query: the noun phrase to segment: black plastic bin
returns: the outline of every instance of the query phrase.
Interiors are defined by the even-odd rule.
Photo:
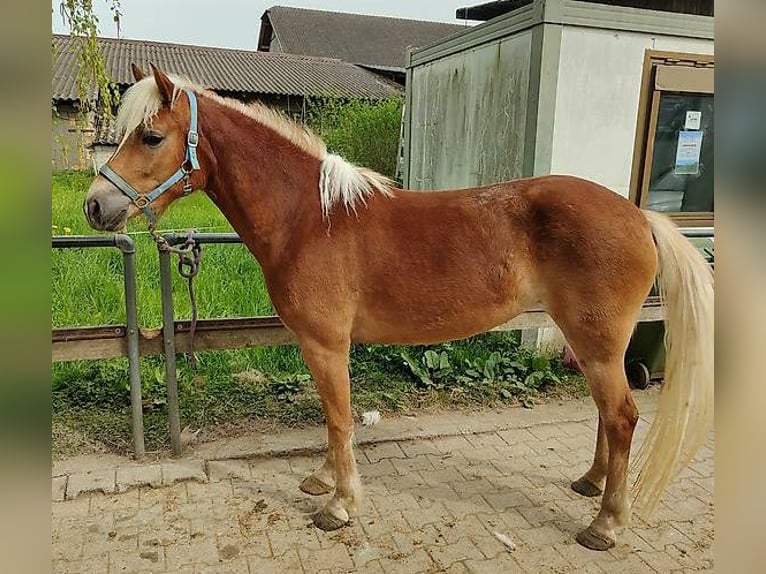
[[[638,324],[627,349],[625,362],[626,374],[632,388],[644,389],[650,384],[651,380],[658,380],[663,378],[665,365],[665,352],[664,339],[665,331],[663,322],[649,322]],[[714,242],[711,229],[709,237],[689,237],[690,241],[697,247],[713,268],[714,266]],[[656,288],[652,288],[651,295],[658,295]]]

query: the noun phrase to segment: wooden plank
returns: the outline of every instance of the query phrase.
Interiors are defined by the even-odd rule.
[[[655,89],[662,91],[683,92],[714,94],[714,70],[711,68],[702,68],[679,66],[658,65],[656,68],[655,83]]]
[[[651,87],[654,64],[651,50],[647,50],[645,54],[642,75],[637,123],[633,154],[630,185],[630,200],[640,207],[640,192],[645,159],[646,137],[648,131],[653,91]]]
[[[661,93],[656,90],[653,93],[651,107],[645,156],[643,164],[643,173],[641,183],[639,190],[638,203],[639,207],[645,209],[648,203],[648,199],[651,176],[651,172],[654,159],[655,140],[658,127],[658,122]]]
[[[93,360],[127,356],[127,339],[121,338],[104,338],[100,339],[89,339],[58,341],[53,341],[52,346],[52,362],[66,362],[78,360]]]
[[[200,351],[293,345],[297,344],[295,336],[286,328],[278,317],[250,317],[252,318],[208,319],[198,321],[194,344],[195,351]],[[127,356],[127,340],[123,326],[65,329],[53,330],[52,362],[63,362],[79,360],[94,360]],[[508,331],[554,327],[553,320],[543,311],[538,309],[523,313],[508,322],[491,329],[491,331]],[[139,347],[141,356],[158,355],[163,353],[162,331],[158,328],[139,330]],[[656,298],[650,298],[643,307],[639,318],[640,322],[660,321],[664,319],[665,309]],[[175,325],[175,343],[178,354],[186,352],[189,344],[189,321],[178,321]]]
[[[556,326],[552,319],[543,310],[534,310],[522,314],[509,321],[490,330],[491,331],[510,331],[553,327]],[[638,322],[646,322],[663,321],[665,317],[665,307],[658,303],[653,302],[644,306],[641,311]]]
[[[295,337],[289,330],[283,327],[263,327],[261,328],[228,330],[224,328],[199,332],[195,333],[194,346],[195,351],[233,349],[253,347],[267,347],[283,345],[297,344]],[[177,352],[182,353],[187,352],[189,345],[189,332],[179,332],[175,338]]]
[[[510,331],[532,329],[551,327],[555,326],[555,324],[548,314],[541,310],[533,310],[519,315],[510,321],[491,329],[491,331]]]
[[[127,347],[126,328],[122,326],[112,326],[108,327],[92,327],[69,329],[55,329],[52,334],[52,362],[66,362],[80,360],[93,360],[123,357],[127,357]],[[162,354],[162,336],[161,329],[149,329],[139,331],[139,351],[141,356],[152,355]]]

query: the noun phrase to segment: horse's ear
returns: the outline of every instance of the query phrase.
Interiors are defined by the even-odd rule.
[[[163,72],[157,68],[154,64],[150,64],[154,78],[158,87],[161,96],[164,103],[169,106],[172,102],[174,91],[174,85],[168,76]]]
[[[135,81],[138,82],[144,79],[145,75],[143,71],[134,63],[131,63],[131,68]]]

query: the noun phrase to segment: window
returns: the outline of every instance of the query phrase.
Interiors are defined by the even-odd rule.
[[[713,225],[714,197],[713,151],[714,147],[713,58],[706,56],[660,53],[649,51],[646,57],[631,184],[631,197],[640,207],[670,214],[679,225]]]

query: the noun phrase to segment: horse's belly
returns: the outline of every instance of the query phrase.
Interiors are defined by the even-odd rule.
[[[432,304],[424,305],[405,305],[399,308],[390,308],[385,314],[363,309],[358,315],[352,333],[352,341],[364,343],[393,344],[430,344],[463,338],[485,332],[511,319],[527,308],[519,299],[501,302],[484,303],[466,302],[458,306]]]

